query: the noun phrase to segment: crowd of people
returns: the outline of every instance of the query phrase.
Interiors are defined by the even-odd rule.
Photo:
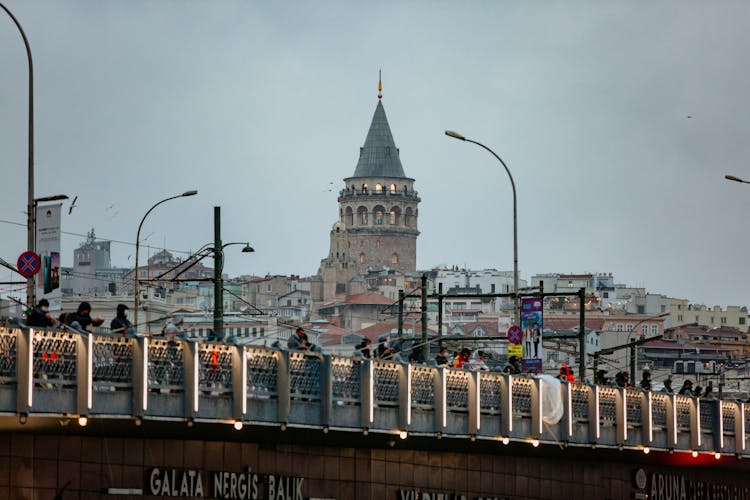
[[[83,333],[90,333],[93,327],[103,326],[105,319],[91,315],[92,308],[89,302],[84,301],[80,303],[75,313],[62,313],[56,318],[49,312],[49,303],[47,299],[41,299],[36,306],[29,311],[25,319],[26,326],[44,328],[66,328]],[[110,332],[134,335],[134,328],[127,316],[128,305],[118,304],[116,308],[116,315],[110,323]]]

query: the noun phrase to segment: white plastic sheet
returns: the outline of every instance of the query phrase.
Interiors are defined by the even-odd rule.
[[[541,374],[537,377],[542,381],[541,387],[542,391],[542,414],[543,422],[549,425],[553,425],[558,423],[562,419],[564,412],[561,381],[553,376]]]

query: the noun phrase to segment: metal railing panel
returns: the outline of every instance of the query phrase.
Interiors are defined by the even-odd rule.
[[[303,399],[309,401],[319,401],[321,388],[320,384],[321,380],[321,374],[322,360],[318,355],[289,351],[289,360],[290,394],[291,399]]]
[[[532,410],[532,389],[533,383],[531,379],[523,377],[518,377],[514,376],[512,379],[512,383],[511,390],[513,415],[526,416],[530,417]]]
[[[174,340],[154,339],[150,339],[148,343],[148,375],[147,386],[150,391],[165,393],[183,393],[185,381],[184,374],[184,369],[183,348],[182,343]]]
[[[611,426],[615,424],[617,415],[617,388],[602,386],[599,390],[599,404],[600,422],[602,426]]]
[[[469,381],[470,373],[463,370],[445,369],[446,379],[446,402],[448,411],[467,412],[469,405]]]
[[[627,409],[627,419],[628,427],[632,428],[641,427],[642,425],[642,391],[632,388],[626,389]]]
[[[675,396],[677,413],[676,416],[677,428],[678,432],[690,432],[690,416],[691,406],[693,403],[690,397],[678,395]]]
[[[246,356],[247,368],[247,397],[254,399],[266,399],[278,397],[278,383],[279,367],[278,354],[276,351],[254,348],[247,348]]]
[[[480,410],[482,414],[486,414],[497,415],[501,413],[502,399],[502,376],[498,374],[486,373],[482,373],[480,381]]]
[[[710,400],[700,400],[700,426],[703,433],[712,433],[713,428],[714,424],[714,402]]]
[[[131,340],[125,338],[102,335],[93,335],[93,350],[92,357],[93,375],[93,391],[106,391],[131,390],[133,386],[133,353]]]
[[[589,399],[591,396],[591,388],[587,385],[579,383],[571,383],[571,396],[574,421],[581,422],[587,422],[589,419]]]
[[[735,423],[737,408],[737,404],[727,401],[721,401],[722,408],[722,412],[723,430],[724,435],[733,436],[735,435]]]
[[[662,430],[667,428],[667,408],[669,404],[669,396],[665,393],[652,393],[652,411],[653,419],[652,421],[654,430]]]
[[[18,330],[2,328],[0,331],[0,384],[16,384],[17,380],[17,338]]]
[[[361,362],[349,358],[337,357],[331,357],[332,395],[332,400],[335,405],[352,405],[361,403]]]
[[[422,366],[413,366],[411,374],[411,394],[412,406],[416,408],[429,409],[434,409],[435,405],[435,385],[436,369]]]
[[[232,357],[233,347],[219,344],[198,344],[198,367],[199,373],[198,384],[198,388],[202,396],[226,396],[232,394]]]
[[[399,368],[396,363],[392,363],[377,361],[373,361],[374,403],[378,406],[397,406],[399,403]]]
[[[33,374],[35,387],[43,389],[58,389],[64,387],[74,387],[76,383],[77,349],[76,347],[78,334],[64,332],[41,330],[35,330],[32,342],[33,348]]]

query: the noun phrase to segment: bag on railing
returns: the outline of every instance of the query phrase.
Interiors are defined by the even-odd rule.
[[[542,395],[541,399],[542,407],[542,418],[544,422],[549,425],[553,425],[558,423],[562,419],[564,412],[562,393],[562,385],[560,380],[549,375],[539,375],[538,378],[542,380]]]

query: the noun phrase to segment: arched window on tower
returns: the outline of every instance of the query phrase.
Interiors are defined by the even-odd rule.
[[[344,211],[344,217],[343,221],[347,227],[352,227],[353,225],[353,209],[349,206],[347,206]]]
[[[405,211],[405,226],[408,227],[412,227],[413,221],[413,211],[411,207],[407,207]]]
[[[375,190],[377,194],[381,194],[383,191],[383,186],[379,183],[377,183],[375,187]]]
[[[393,253],[391,257],[391,264],[393,265],[397,265],[399,262],[398,254],[397,253]]]
[[[395,206],[391,208],[389,215],[390,215],[389,219],[391,219],[389,221],[391,225],[399,225],[401,222],[401,211],[399,207]]]
[[[359,262],[360,264],[364,264],[365,262],[365,255],[364,253],[360,253],[359,258]]]
[[[382,225],[385,212],[385,208],[379,205],[374,208],[374,224],[377,225]]]
[[[368,225],[368,217],[367,208],[361,205],[358,209],[357,213],[358,217],[357,216],[358,224],[361,225]]]
[[[395,184],[392,183],[389,188],[389,190],[391,194],[396,194],[397,189]]]
[[[403,187],[403,191],[404,195],[408,194],[408,189],[407,185],[404,185]]]
[[[362,186],[362,192],[363,194],[367,194],[368,192],[368,185],[365,183],[363,183]]]

